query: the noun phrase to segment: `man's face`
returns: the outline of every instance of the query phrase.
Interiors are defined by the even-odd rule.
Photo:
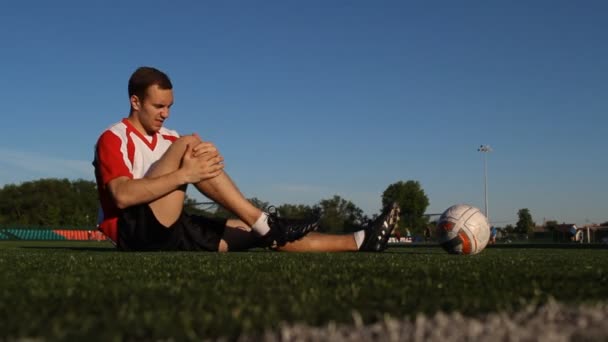
[[[173,91],[170,89],[162,89],[157,86],[159,85],[153,85],[147,88],[146,96],[142,101],[135,95],[131,97],[131,105],[133,109],[133,113],[132,118],[135,119],[134,124],[137,128],[143,130],[143,133],[150,135],[157,133],[163,125],[164,120],[168,118],[170,114],[170,108],[173,103]]]

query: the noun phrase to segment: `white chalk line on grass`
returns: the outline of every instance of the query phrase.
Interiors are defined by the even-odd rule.
[[[241,336],[238,340],[243,342],[256,341],[276,342],[281,341],[330,341],[335,342],[358,341],[413,341],[417,342],[484,341],[515,341],[522,342],[533,341],[550,342],[573,341],[608,341],[608,304],[585,305],[571,306],[551,300],[542,306],[531,306],[514,313],[492,313],[477,317],[467,317],[457,313],[446,314],[441,312],[431,316],[419,315],[414,319],[399,319],[386,316],[382,321],[365,326],[356,313],[352,325],[331,323],[321,327],[313,327],[302,324],[283,324],[277,331],[268,331],[261,336]]]

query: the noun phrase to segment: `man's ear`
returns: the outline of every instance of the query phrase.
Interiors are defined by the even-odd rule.
[[[140,99],[136,95],[132,95],[130,98],[130,102],[131,106],[132,109],[137,111],[141,110],[141,106],[142,106]]]

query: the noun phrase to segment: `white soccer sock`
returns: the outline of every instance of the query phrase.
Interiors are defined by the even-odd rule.
[[[262,213],[255,223],[253,224],[251,228],[261,236],[263,236],[267,234],[270,230],[270,228],[268,224],[268,214],[264,212],[262,212]]]
[[[365,230],[360,230],[356,232],[355,231],[354,236],[357,247],[357,249],[360,249],[362,244],[365,238]]]

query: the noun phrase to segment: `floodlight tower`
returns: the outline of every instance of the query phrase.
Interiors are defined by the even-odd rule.
[[[488,145],[480,145],[480,146],[477,150],[478,152],[482,152],[484,156],[484,187],[485,209],[485,214],[488,219],[489,222],[490,220],[488,212],[488,196],[487,175],[487,153],[492,152],[492,148]]]

